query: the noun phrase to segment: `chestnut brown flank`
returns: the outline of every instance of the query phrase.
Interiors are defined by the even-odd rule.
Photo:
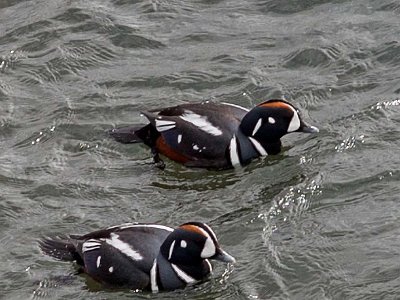
[[[156,144],[156,148],[158,151],[160,153],[166,156],[171,159],[180,163],[185,163],[189,161],[189,158],[184,155],[183,155],[176,151],[167,144],[162,136],[161,136],[157,139]]]

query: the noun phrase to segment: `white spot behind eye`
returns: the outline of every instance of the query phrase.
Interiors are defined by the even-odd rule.
[[[109,269],[109,272],[112,273],[114,269],[112,265]]]
[[[186,248],[187,246],[187,242],[185,240],[181,240],[180,246],[183,248]]]
[[[180,142],[181,144],[182,138],[182,134],[179,134],[177,140],[179,145]]]
[[[273,117],[269,117],[268,120],[269,123],[271,124],[275,124],[276,122],[274,118]]]

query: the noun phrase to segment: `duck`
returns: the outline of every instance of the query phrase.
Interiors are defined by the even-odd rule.
[[[126,144],[135,143],[143,143],[151,148],[154,163],[160,168],[164,168],[165,164],[158,154],[161,154],[185,166],[212,169],[226,169],[244,166],[248,164],[254,159],[265,156],[278,154],[282,147],[281,138],[285,135],[293,132],[312,133],[320,132],[317,127],[309,125],[302,120],[299,110],[293,105],[285,100],[277,99],[272,99],[260,103],[250,110],[235,104],[206,101],[198,103],[189,103],[155,110],[143,111],[142,115],[150,122],[146,125],[135,125],[111,129],[108,133],[118,142]]]
[[[107,288],[126,288],[136,290],[148,290],[155,292],[178,289],[203,281],[209,277],[212,272],[212,266],[208,260],[215,260],[227,263],[235,263],[235,258],[222,249],[213,230],[207,224],[200,222],[188,222],[174,228],[159,224],[127,223],[106,228],[82,235],[69,235],[63,238],[59,237],[54,238],[48,237],[39,240],[39,247],[43,253],[60,260],[67,261],[75,261],[82,271]]]

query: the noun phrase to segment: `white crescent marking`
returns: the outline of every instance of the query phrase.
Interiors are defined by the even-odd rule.
[[[185,110],[185,112],[179,117],[183,120],[194,125],[200,129],[201,130],[207,133],[215,136],[219,136],[223,134],[223,133],[220,129],[209,122],[206,116],[203,116],[195,113],[189,110]]]
[[[157,119],[155,121],[157,131],[161,132],[166,131],[172,129],[176,127],[176,122],[167,120],[163,120]]]
[[[176,241],[174,240],[171,244],[169,251],[168,261],[169,260],[170,260],[172,256],[175,244]]]
[[[195,279],[187,274],[177,266],[175,264],[171,264],[171,266],[179,278],[183,280],[184,282],[188,284],[191,283],[195,283],[196,281]]]
[[[86,241],[82,244],[82,252],[84,253],[86,252],[95,250],[100,248],[101,244],[101,242],[95,239],[90,239]]]
[[[229,149],[231,163],[234,167],[238,165],[240,165],[240,161],[238,153],[236,136],[234,135],[230,142]]]
[[[255,139],[251,137],[248,137],[251,142],[256,149],[258,153],[262,156],[267,156],[268,154],[261,144]]]
[[[255,135],[261,126],[262,124],[262,118],[260,118],[257,122],[253,130],[252,135],[253,136]]]
[[[293,116],[290,122],[287,132],[293,132],[299,129],[300,127],[300,119],[298,113],[295,109],[290,106],[289,106],[291,110],[292,108],[293,114]]]
[[[250,110],[241,106],[234,104],[230,103],[222,102],[222,104],[227,105],[243,110],[247,112],[251,111]]]
[[[114,233],[111,233],[111,239],[105,239],[105,242],[115,248],[119,250],[120,252],[136,261],[142,260],[143,258],[141,254],[135,250],[127,243],[120,240],[118,235]]]
[[[115,226],[109,227],[106,229],[118,229],[137,228],[152,228],[164,230],[171,232],[175,229],[163,225],[151,224],[138,224],[130,223],[126,223],[124,224],[117,225]]]
[[[158,292],[159,290],[157,283],[157,259],[155,259],[152,267],[150,271],[151,288],[152,292]]]

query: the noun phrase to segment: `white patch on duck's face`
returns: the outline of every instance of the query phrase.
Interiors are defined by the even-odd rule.
[[[198,226],[197,227],[203,234],[206,238],[201,254],[200,253],[201,258],[209,258],[215,255],[217,250],[215,245],[214,240],[217,241],[216,237],[212,230],[210,229],[209,229],[212,235],[213,235],[213,239],[207,231],[202,228]]]
[[[299,129],[301,124],[300,122],[300,118],[298,113],[295,109],[290,106],[289,106],[292,111],[293,111],[293,115],[291,120],[289,124],[287,132],[293,132]]]
[[[275,124],[276,122],[276,121],[273,117],[269,117],[268,120],[269,123],[271,124]]]
[[[207,237],[207,238],[200,256],[203,258],[209,258],[215,255],[216,253],[216,247],[213,240],[212,241],[211,237]]]
[[[111,246],[117,249],[122,253],[132,259],[136,261],[143,260],[143,256],[137,251],[132,248],[129,244],[119,239],[119,235],[115,234],[116,233],[111,233],[111,238],[105,239],[105,242]]]
[[[230,142],[229,149],[230,159],[232,166],[240,166],[240,161],[237,147],[237,143],[236,136],[234,135]]]
[[[199,150],[200,149],[198,145],[194,144],[196,145],[193,145],[193,150]]]
[[[158,132],[161,132],[166,131],[172,129],[176,127],[176,122],[167,120],[163,120],[157,119],[155,121],[156,128]]]
[[[97,258],[96,265],[98,269],[100,266],[101,260],[101,256],[98,256]]]
[[[253,136],[255,135],[261,126],[262,124],[262,118],[260,118],[257,122],[253,130],[252,135]]]
[[[183,120],[187,122],[192,124],[201,130],[205,132],[214,136],[219,136],[223,134],[223,133],[219,128],[215,126],[210,122],[209,122],[207,117],[195,113],[189,110],[185,110],[183,114],[179,117]]]
[[[182,134],[179,134],[177,140],[178,144],[181,143],[182,139]]]
[[[113,273],[114,269],[112,265],[110,268],[109,266],[109,273]]]

